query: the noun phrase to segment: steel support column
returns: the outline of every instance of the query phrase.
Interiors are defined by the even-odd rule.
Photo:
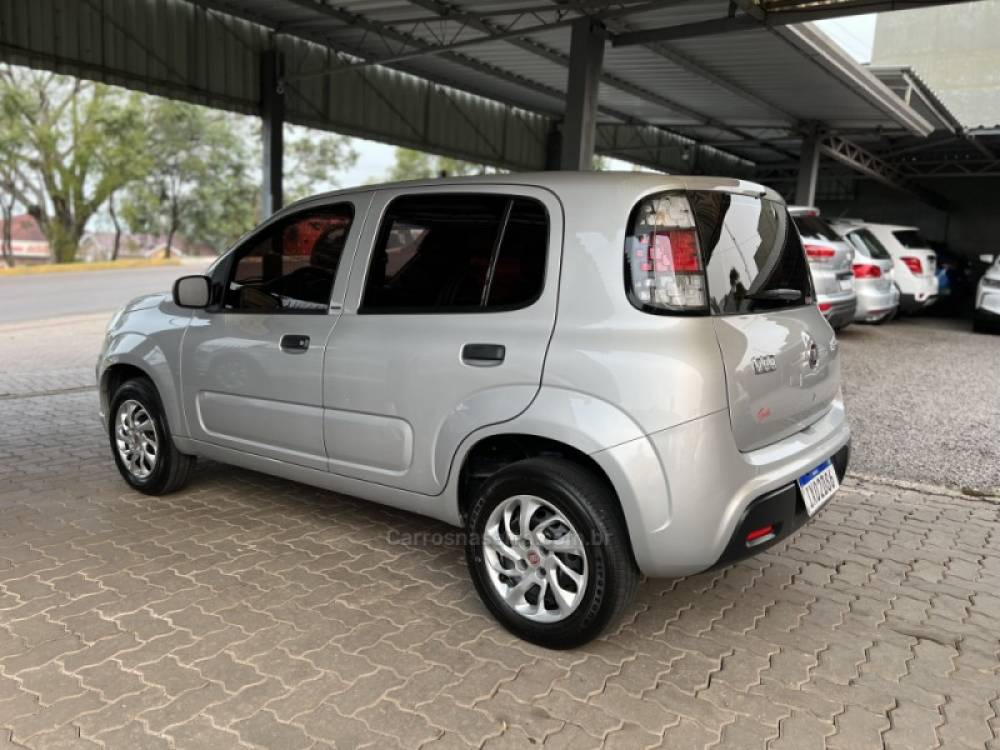
[[[281,52],[266,49],[261,55],[260,76],[260,115],[262,119],[262,168],[261,217],[266,218],[281,208],[283,201],[283,129],[285,118],[285,102],[282,78],[283,58]]]
[[[582,17],[573,23],[572,28],[565,114],[562,128],[560,170],[591,170],[593,161],[599,84],[601,76],[606,36],[603,27],[588,17]]]
[[[795,203],[799,205],[812,206],[815,200],[820,154],[820,135],[814,127],[809,134],[802,141],[799,170],[797,177],[795,195]]]

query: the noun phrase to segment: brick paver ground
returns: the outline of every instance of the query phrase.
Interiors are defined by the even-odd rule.
[[[102,327],[86,321],[64,329],[63,375],[51,353],[38,353],[49,379],[38,389],[23,358],[14,366],[12,353],[28,339],[0,333],[0,378],[16,384],[0,400],[0,748],[304,748],[597,747],[882,748],[1000,748],[1000,506],[990,500],[850,479],[833,503],[790,541],[734,567],[676,581],[646,581],[626,617],[607,636],[575,652],[549,652],[511,638],[486,615],[467,577],[461,549],[434,538],[452,530],[438,523],[242,470],[204,462],[186,491],[160,499],[132,493],[118,478],[95,414],[96,393],[80,380],[87,346],[91,360]],[[402,544],[400,532],[427,532],[425,544]]]

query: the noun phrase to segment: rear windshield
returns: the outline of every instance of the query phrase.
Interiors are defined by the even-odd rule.
[[[722,192],[700,191],[689,193],[689,200],[694,211],[708,282],[709,307],[714,314],[744,314],[784,307],[811,304],[813,295],[809,270],[802,245],[783,204],[771,200]]]
[[[879,260],[890,260],[891,256],[886,249],[876,237],[868,229],[862,229],[849,232],[845,237],[858,251],[871,258]]]
[[[792,217],[799,232],[803,237],[824,239],[830,241],[839,241],[841,238],[826,220],[818,216],[801,215]]]
[[[929,249],[929,244],[917,230],[897,230],[892,233],[899,243],[905,247],[911,249]]]
[[[715,191],[673,191],[647,197],[633,209],[625,244],[625,287],[634,306],[655,314],[744,314],[812,304],[813,294],[810,274],[801,241],[782,202]]]

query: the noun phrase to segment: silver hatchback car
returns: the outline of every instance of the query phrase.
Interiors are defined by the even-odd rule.
[[[857,302],[853,269],[854,249],[831,226],[816,207],[790,206],[789,210],[800,234],[810,266],[819,308],[836,331],[848,326],[855,318]]]
[[[847,468],[850,435],[841,392],[838,341],[816,304],[804,251],[780,196],[758,185],[737,180],[625,174],[541,173],[393,184],[327,194],[291,205],[238,242],[203,275],[181,278],[171,293],[140,297],[111,320],[98,364],[102,416],[118,468],[131,487],[154,496],[180,488],[199,455],[401,508],[464,527],[469,574],[487,607],[512,632],[547,647],[568,648],[593,638],[626,607],[641,576],[689,575],[770,547],[800,526],[833,496]]]
[[[853,265],[857,303],[855,320],[870,323],[884,323],[896,316],[900,301],[900,292],[894,281],[894,262],[892,257],[883,245],[869,229],[847,223],[834,223],[833,226],[855,250]]]

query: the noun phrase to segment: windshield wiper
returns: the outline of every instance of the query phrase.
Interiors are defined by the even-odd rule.
[[[748,299],[756,300],[796,302],[802,299],[802,291],[789,288],[776,288],[746,295]]]

